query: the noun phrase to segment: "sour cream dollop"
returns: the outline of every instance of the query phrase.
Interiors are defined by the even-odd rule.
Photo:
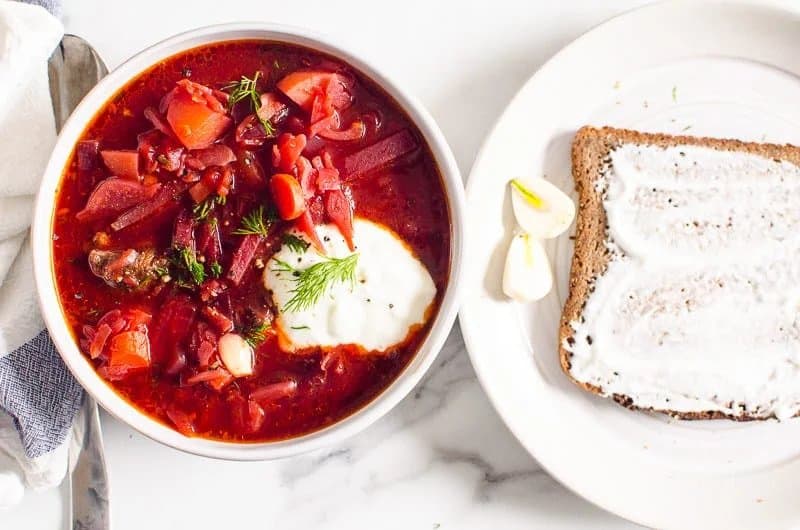
[[[430,273],[405,242],[389,228],[366,219],[356,218],[354,222],[355,251],[351,252],[337,228],[333,224],[316,226],[318,234],[326,249],[327,257],[322,255],[310,244],[304,249],[284,243],[279,251],[270,258],[263,275],[264,286],[270,293],[279,313],[275,321],[282,347],[290,351],[317,346],[329,347],[344,344],[355,344],[370,352],[382,352],[404,341],[415,326],[424,325],[429,317],[436,293],[436,287]],[[354,253],[358,255],[353,282],[334,281],[314,305],[300,310],[291,310],[299,273],[329,258],[346,258]],[[290,232],[297,238],[304,237],[298,232]],[[294,270],[286,271],[286,264]]]

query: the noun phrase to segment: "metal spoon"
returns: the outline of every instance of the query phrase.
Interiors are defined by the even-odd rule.
[[[85,422],[84,435],[81,448],[70,465],[74,464],[74,470],[67,480],[71,502],[70,510],[71,528],[75,530],[108,530],[110,526],[109,495],[108,483],[98,408],[94,400],[87,393],[84,397],[82,418]],[[71,113],[85,95],[109,71],[95,50],[82,38],[67,33],[51,57],[48,66],[50,90],[56,127],[59,132]]]

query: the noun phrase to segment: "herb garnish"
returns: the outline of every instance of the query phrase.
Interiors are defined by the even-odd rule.
[[[222,267],[218,262],[214,262],[209,266],[210,274],[213,278],[218,278],[221,276],[222,272]]]
[[[266,338],[266,332],[270,329],[270,325],[265,320],[251,325],[244,329],[242,333],[244,340],[254,348],[261,344]]]
[[[233,82],[225,86],[223,90],[231,90],[228,101],[228,107],[230,111],[237,102],[249,100],[253,111],[264,128],[267,136],[273,136],[276,131],[268,119],[263,119],[258,114],[261,104],[260,93],[258,92],[257,85],[261,72],[257,71],[252,79],[242,76],[238,82]]]
[[[197,261],[196,253],[191,248],[174,248],[170,260],[176,271],[176,280],[178,284],[187,287],[191,287],[192,283],[200,286],[205,280],[206,274],[203,264]]]
[[[291,329],[294,330],[310,330],[310,327],[306,325],[302,325],[304,326],[291,326]]]
[[[283,235],[283,244],[287,246],[291,251],[298,253],[302,253],[310,247],[310,243],[299,237],[293,234],[287,233]]]
[[[242,226],[231,233],[237,235],[259,235],[263,237],[267,236],[272,221],[271,217],[265,217],[263,205],[258,207],[259,208],[253,210],[242,219]]]
[[[227,197],[216,195],[207,198],[203,201],[195,205],[192,210],[196,221],[205,220],[214,208],[216,204],[224,205]]]
[[[298,312],[309,308],[316,304],[319,300],[331,287],[336,282],[349,283],[353,286],[355,282],[355,272],[359,254],[352,254],[343,258],[327,258],[305,269],[300,270],[281,260],[275,260],[279,267],[271,270],[278,272],[284,272],[291,273],[295,282],[295,287],[291,292],[293,296],[286,304],[282,310],[286,312]]]

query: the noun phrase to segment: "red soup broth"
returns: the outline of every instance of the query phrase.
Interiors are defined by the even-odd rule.
[[[440,174],[422,135],[393,99],[361,73],[340,61],[309,49],[272,42],[246,40],[207,45],[170,57],[133,79],[107,102],[86,128],[63,175],[57,195],[53,229],[54,271],[63,312],[82,351],[119,395],[150,416],[190,436],[233,441],[271,441],[302,435],[335,423],[367,404],[392,383],[409,363],[430,329],[446,286],[450,261],[450,226],[448,206]],[[307,138],[300,155],[314,166],[314,177],[325,171],[352,204],[354,215],[387,225],[407,243],[431,274],[438,291],[428,324],[411,331],[405,342],[385,352],[370,353],[353,344],[292,353],[283,351],[268,325],[276,312],[261,280],[263,265],[280,246],[282,234],[299,221],[266,218],[269,232],[251,238],[255,248],[249,261],[238,255],[244,236],[232,233],[257,206],[273,212],[275,199],[269,185],[272,174],[289,173],[300,183],[305,163],[290,152],[302,133]],[[233,377],[219,361],[216,343],[228,324],[256,335],[253,375]],[[294,72],[325,74],[306,96],[288,97],[276,84]],[[317,190],[301,203],[312,223],[329,222],[335,213],[327,210],[326,192]],[[246,85],[236,85],[243,77],[255,78],[256,97],[278,109],[268,120],[270,131],[260,122]],[[140,278],[130,270],[128,249],[152,252],[159,264]],[[205,276],[197,283],[175,248],[177,238],[193,251]],[[203,224],[213,222],[219,234],[216,275],[200,247],[211,248]],[[90,251],[111,253],[100,269],[106,276],[100,277],[89,266]],[[111,178],[108,197],[88,198],[99,184]],[[228,101],[238,86],[246,96],[235,105]],[[149,340],[149,360],[140,354],[141,339]],[[237,259],[242,270],[232,282],[230,268]],[[192,112],[183,112],[170,99],[183,101]],[[198,221],[207,200],[211,214]],[[193,151],[182,142],[191,131]],[[167,199],[152,205],[168,188]],[[131,223],[130,209],[139,208]]]

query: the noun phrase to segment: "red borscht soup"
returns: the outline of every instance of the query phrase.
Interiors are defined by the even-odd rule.
[[[304,48],[263,41],[231,41],[197,48],[166,59],[131,81],[109,101],[83,133],[59,185],[53,228],[54,271],[63,312],[81,349],[101,377],[137,408],[186,435],[233,441],[270,441],[297,436],[328,426],[364,406],[397,378],[423,341],[437,313],[447,283],[450,260],[450,220],[444,188],[433,158],[418,129],[386,93],[346,63]]]

